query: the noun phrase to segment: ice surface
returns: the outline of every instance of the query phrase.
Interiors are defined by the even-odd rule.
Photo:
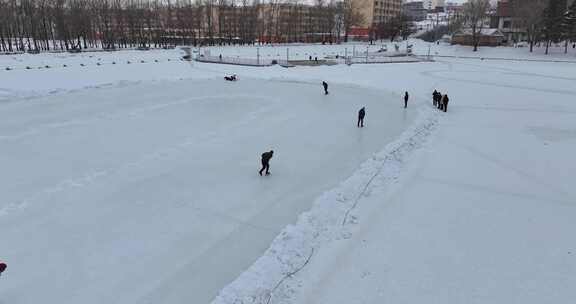
[[[282,68],[252,68],[176,61],[182,52],[172,51],[102,53],[100,59],[85,54],[56,57],[50,54],[1,57],[0,66],[13,65],[16,70],[0,72],[0,258],[10,266],[0,280],[0,302],[13,303],[59,302],[68,303],[209,303],[218,293],[215,303],[314,303],[544,303],[567,303],[575,298],[576,270],[574,162],[576,109],[574,104],[576,72],[574,63],[529,62],[439,57],[435,63]],[[431,45],[431,53],[449,56],[574,61],[574,52],[563,56],[561,48],[553,48],[553,55],[528,54],[527,49],[483,48],[477,54],[465,47]],[[291,46],[291,53],[338,53],[355,46]],[[451,96],[448,114],[431,109],[431,93],[435,88]],[[259,153],[273,148],[272,177],[258,177]],[[367,129],[355,128],[355,113],[361,105],[367,105]],[[284,56],[285,47],[260,48],[261,56]],[[226,55],[251,56],[255,48],[227,48]],[[24,65],[64,64],[68,67],[26,70]],[[407,112],[401,108],[401,95],[408,90],[412,98]],[[221,77],[228,73],[238,73],[240,82],[226,84]],[[331,95],[322,95],[320,81],[329,81]],[[415,41],[417,53],[426,54],[429,45]],[[300,268],[309,256],[308,265],[290,277],[286,275]]]

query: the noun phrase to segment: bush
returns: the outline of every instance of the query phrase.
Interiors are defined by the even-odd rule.
[[[443,36],[450,33],[449,27],[447,26],[440,26],[432,30],[426,32],[422,34],[417,37],[427,42],[434,42],[441,39]]]

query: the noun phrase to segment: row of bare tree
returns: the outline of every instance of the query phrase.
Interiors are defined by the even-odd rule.
[[[530,44],[530,52],[532,52],[535,43],[544,43],[546,47],[546,53],[548,53],[548,48],[552,43],[565,42],[565,49],[567,50],[569,41],[576,41],[576,0],[568,7],[568,0],[509,0],[510,5],[509,8],[512,13],[512,28],[519,33],[525,34],[527,40]],[[490,6],[490,0],[469,0],[464,6],[464,15],[468,26],[472,29],[474,44],[474,49],[476,52],[482,30],[486,23]]]
[[[36,52],[54,50],[80,50],[86,48],[99,48],[103,49],[165,47],[181,44],[195,45],[202,44],[243,44],[259,42],[307,42],[311,41],[338,42],[342,35],[346,40],[351,27],[362,22],[362,17],[358,14],[349,0],[317,0],[312,4],[303,0],[209,0],[0,0],[0,52]]]
[[[569,41],[576,41],[576,0],[567,8],[567,0],[513,0],[513,8],[516,18],[517,26],[525,29],[530,43],[530,51],[532,52],[535,43],[545,43],[547,54],[549,46],[553,43],[564,41],[566,50],[567,51]]]

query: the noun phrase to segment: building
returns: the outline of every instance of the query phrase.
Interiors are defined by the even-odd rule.
[[[503,43],[511,45],[517,42],[523,41],[527,39],[526,29],[521,26],[521,22],[519,22],[514,11],[515,4],[514,1],[520,1],[518,0],[501,0],[497,2],[495,14],[491,16],[490,27],[498,29],[505,37]]]
[[[448,14],[458,15],[462,15],[463,13],[464,7],[462,3],[454,2],[446,2],[444,5],[444,12]]]
[[[426,19],[427,11],[428,10],[424,8],[424,2],[422,1],[417,1],[413,2],[408,2],[403,4],[402,9],[403,14],[407,16],[410,20],[418,22]]]
[[[401,14],[402,6],[402,0],[351,0],[356,11],[363,16],[362,22],[357,26],[352,29],[352,37],[359,39],[371,39],[378,25],[388,22]]]
[[[381,23],[385,23],[391,20],[391,19],[400,15],[402,6],[402,0],[352,0],[354,3],[353,7],[355,7],[360,14],[364,17],[363,23],[359,27],[367,28],[371,28]]]
[[[444,0],[424,0],[424,8],[428,10],[429,11],[433,11],[437,9],[439,7],[444,7]]]

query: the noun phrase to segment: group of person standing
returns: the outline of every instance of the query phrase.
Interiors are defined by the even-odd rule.
[[[447,94],[442,95],[442,93],[441,93],[436,90],[434,90],[433,95],[433,105],[439,109],[441,111],[447,112],[448,102],[449,104],[449,98]]]

